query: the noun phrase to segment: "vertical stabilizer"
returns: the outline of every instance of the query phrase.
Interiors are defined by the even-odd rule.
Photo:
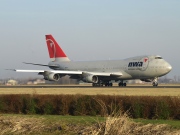
[[[61,48],[53,37],[52,35],[46,35],[46,41],[49,53],[49,56],[52,61],[71,61],[69,59]]]

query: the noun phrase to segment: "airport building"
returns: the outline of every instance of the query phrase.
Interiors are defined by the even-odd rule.
[[[6,85],[17,85],[19,83],[15,80],[10,79],[10,80],[7,81]]]

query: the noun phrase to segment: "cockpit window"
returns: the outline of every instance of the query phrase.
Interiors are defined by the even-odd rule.
[[[164,59],[162,57],[158,56],[159,57],[155,57],[155,59]]]

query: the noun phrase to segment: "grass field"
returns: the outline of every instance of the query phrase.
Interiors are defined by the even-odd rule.
[[[117,120],[112,118],[108,122],[106,118],[97,116],[93,117],[89,116],[76,116],[44,115],[34,115],[0,114],[0,134],[46,134],[72,134],[72,135],[76,134],[80,134],[87,133],[91,134],[91,132],[101,129],[107,128],[107,123],[110,123],[110,127],[114,127],[119,130],[120,126],[127,128],[133,129],[139,134],[144,134],[147,130],[151,134],[160,134],[160,135],[164,133],[164,131],[168,133],[173,132],[170,134],[180,134],[180,121],[176,120],[157,120],[135,119],[130,119],[130,121],[136,122],[135,124],[127,120],[123,121],[119,121],[121,118]],[[42,88],[26,88],[0,88],[0,95],[16,94],[45,95],[54,95],[69,94],[73,95],[77,94],[88,95],[115,95],[138,96],[176,96],[180,97],[180,88],[166,88],[165,84],[164,87],[159,88],[154,87],[150,88],[133,88],[129,87],[123,88],[116,87],[112,88],[96,88],[86,87],[88,88],[83,87],[65,88]],[[117,121],[119,123],[125,123],[125,125],[119,125],[121,124],[116,125]],[[106,129],[110,131],[111,133],[111,129]],[[140,122],[142,124],[136,124]]]
[[[5,114],[1,114],[0,117],[0,127],[1,129],[0,134],[73,134],[71,135],[78,134],[92,134],[92,130],[93,131],[98,129],[103,130],[98,127],[105,126],[106,130],[111,130],[107,127],[109,123],[112,128],[114,123],[115,125],[117,120],[118,120],[118,126],[119,124],[122,128],[125,126],[125,130],[127,130],[129,126],[129,128],[133,128],[138,131],[133,131],[134,134],[140,134],[144,132],[141,128],[145,128],[146,129],[146,133],[147,135],[152,133],[159,133],[159,135],[163,134],[164,131],[172,132],[177,134],[180,133],[180,121],[160,120],[155,121],[140,119],[132,120],[126,117],[122,116],[115,119],[111,118],[111,120],[107,119],[103,117],[98,117],[78,116],[74,116],[44,115],[19,115]],[[103,125],[102,123],[105,123],[105,121],[107,125]],[[139,123],[133,123],[133,121],[137,122]],[[126,124],[126,125],[123,125],[123,123]],[[123,129],[119,129],[117,130],[121,130]],[[124,133],[127,134],[127,132]],[[116,125],[115,128],[116,130]]]
[[[153,88],[155,87],[149,88],[129,88],[131,87],[125,88],[120,88],[116,87],[112,88],[102,88],[104,87],[98,88],[93,88],[89,87],[85,88],[77,87],[73,87],[75,88],[0,88],[0,94],[40,94],[44,95],[49,94],[53,95],[66,94],[70,94],[75,95],[73,94],[91,95],[96,95],[100,94],[109,95],[120,95],[139,96],[180,96],[180,89],[178,88],[165,88],[167,87],[159,88]]]
[[[178,120],[156,120],[142,119],[133,119],[133,121],[138,122],[145,124],[150,124],[148,123],[155,124],[165,124],[169,125],[174,128],[177,129],[179,129],[180,131],[180,121]]]
[[[30,118],[28,119],[34,118],[43,119],[44,121],[45,122],[50,123],[54,122],[54,123],[58,122],[63,123],[82,124],[85,124],[90,125],[99,122],[104,122],[106,119],[104,117],[96,116],[72,116],[66,115],[68,116],[56,115],[28,115],[12,114],[1,114],[0,117],[9,118],[18,118],[18,117],[23,119],[26,118]],[[166,124],[170,126],[175,129],[179,129],[180,131],[180,121],[176,120],[156,120],[140,119],[131,119],[135,122],[136,122],[144,124],[150,124],[148,123],[155,124]]]

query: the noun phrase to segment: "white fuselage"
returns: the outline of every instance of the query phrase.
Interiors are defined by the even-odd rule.
[[[52,68],[52,69],[57,70],[69,70],[78,71],[97,72],[119,72],[123,74],[123,75],[118,77],[114,77],[114,80],[120,80],[139,79],[153,79],[153,78],[162,76],[170,72],[172,68],[171,65],[159,56],[137,56],[139,57],[134,57],[122,60],[115,60],[95,61],[91,61],[83,62],[85,61],[73,62],[64,62],[54,61],[49,63],[50,68],[53,65],[57,66],[56,68]],[[107,79],[113,79],[113,77],[109,78]],[[106,80],[105,77],[104,80]]]

